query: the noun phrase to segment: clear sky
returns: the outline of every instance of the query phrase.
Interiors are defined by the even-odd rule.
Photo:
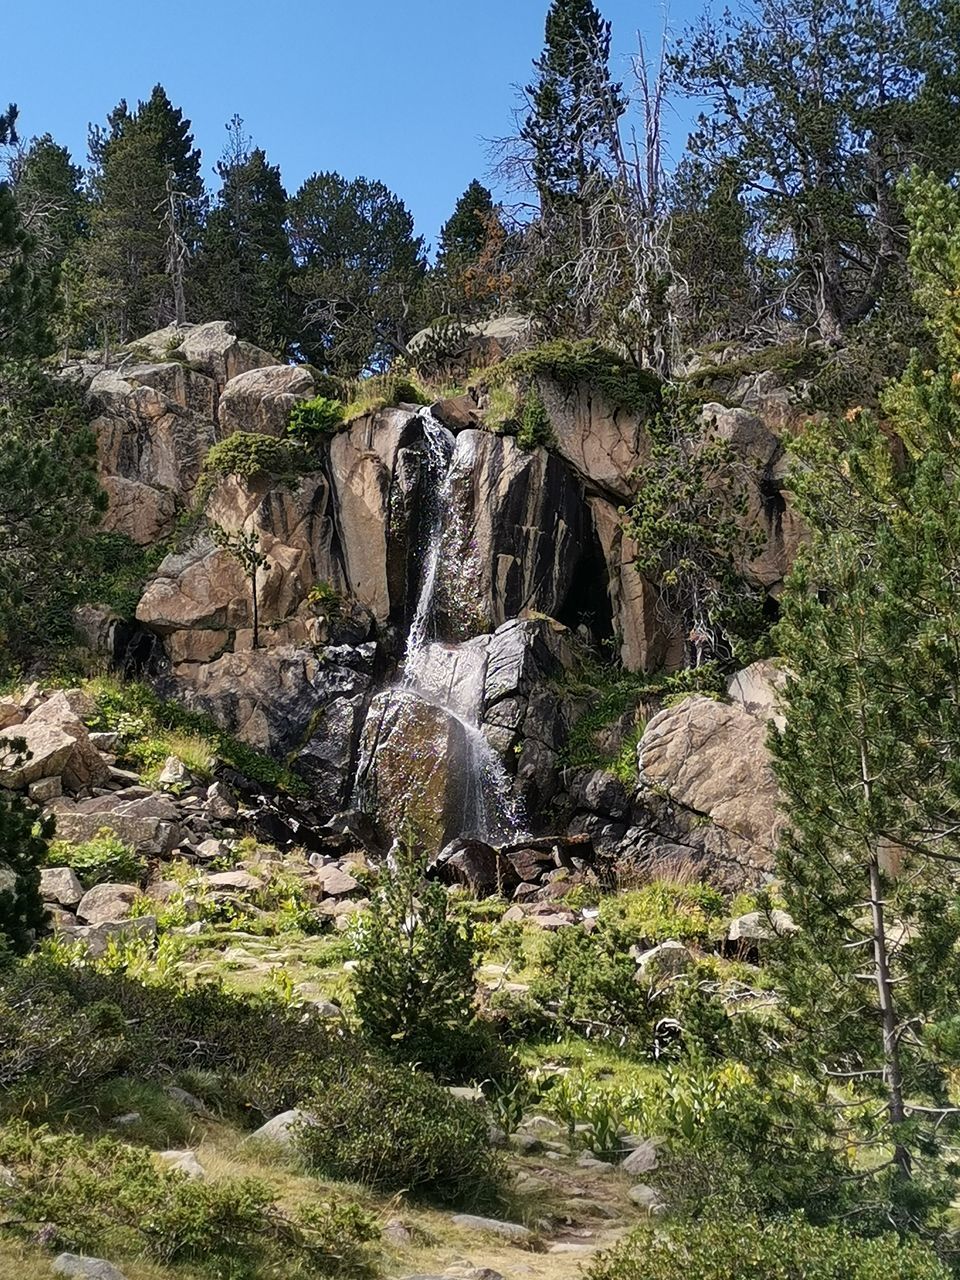
[[[5,7],[0,36],[0,100],[18,102],[23,136],[49,132],[81,161],[85,160],[87,122],[101,120],[122,97],[132,105],[159,81],[191,121],[208,181],[225,139],[224,123],[237,111],[243,118],[246,131],[280,169],[289,192],[316,169],[380,179],[407,201],[422,234],[431,242],[466,184],[489,169],[485,140],[509,131],[514,84],[526,82],[541,44],[548,0],[302,0],[299,4],[271,6],[260,0],[19,0]],[[656,42],[664,21],[661,8],[648,0],[601,0],[599,7],[614,25],[615,74],[628,79],[627,57],[636,47],[637,29]],[[681,28],[698,6],[698,0],[673,0],[671,26]],[[686,126],[677,118],[671,124],[676,146],[681,148]]]

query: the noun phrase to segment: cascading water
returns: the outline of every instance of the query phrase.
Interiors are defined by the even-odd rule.
[[[463,741],[465,778],[461,834],[499,844],[520,836],[523,830],[517,799],[512,792],[510,779],[501,761],[480,730],[476,718],[481,690],[474,688],[468,696],[455,697],[451,688],[439,688],[429,677],[434,663],[431,649],[448,647],[437,641],[435,608],[446,522],[452,510],[452,461],[455,437],[425,408],[420,414],[424,444],[424,467],[421,491],[426,516],[420,588],[408,636],[403,667],[403,678],[395,696],[416,698],[442,708],[459,726]],[[475,676],[482,686],[483,668],[478,665]]]

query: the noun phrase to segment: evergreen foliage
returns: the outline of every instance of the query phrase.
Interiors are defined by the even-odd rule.
[[[286,355],[292,340],[295,321],[291,289],[293,259],[286,229],[286,196],[278,167],[269,164],[262,148],[252,149],[237,115],[227,126],[229,142],[216,169],[222,185],[203,229],[195,271],[196,306],[204,316],[228,319],[238,336],[274,353]]]
[[[90,135],[91,189],[90,236],[79,250],[86,309],[95,331],[106,340],[129,341],[177,319],[176,281],[170,267],[170,238],[175,237],[188,255],[193,252],[199,236],[205,202],[200,169],[200,152],[194,148],[189,123],[158,83],[148,100],[131,112],[124,100],[110,113],[106,128],[94,128]],[[173,226],[164,215],[172,195],[174,207]]]
[[[535,79],[526,89],[529,110],[520,135],[529,150],[530,171],[543,206],[566,197],[580,197],[589,180],[599,172],[601,156],[610,149],[610,130],[627,106],[619,85],[611,82],[609,70],[611,29],[591,0],[553,0],[546,16],[544,49],[534,64]]]
[[[8,952],[24,954],[34,945],[37,933],[44,924],[46,913],[40,897],[40,869],[46,853],[46,840],[52,832],[53,824],[13,793],[0,789],[0,964]],[[23,757],[22,742],[6,740],[0,747],[0,766],[9,767]]]
[[[417,1063],[442,1076],[460,1076],[484,1068],[474,1057],[476,1017],[475,1007],[476,989],[474,947],[468,923],[460,922],[451,912],[447,891],[439,884],[424,880],[424,860],[409,849],[397,848],[395,867],[384,869],[370,910],[356,925],[356,1010],[369,1040],[400,1062]]]
[[[381,183],[361,178],[349,181],[333,171],[314,174],[304,182],[287,207],[297,270],[293,287],[302,302],[296,344],[301,355],[325,371],[349,377],[385,369],[396,355],[406,355],[406,341],[415,331],[419,317],[416,310],[426,270],[423,239],[414,235],[413,219],[401,200]]]

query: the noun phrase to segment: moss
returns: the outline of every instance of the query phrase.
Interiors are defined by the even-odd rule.
[[[216,444],[209,450],[202,465],[194,500],[196,506],[201,506],[212,491],[219,479],[231,475],[245,481],[264,475],[289,482],[315,467],[316,460],[312,452],[299,442],[255,433],[237,432]]]
[[[682,381],[691,389],[700,389],[718,382],[734,382],[746,375],[772,371],[795,377],[812,374],[819,368],[823,361],[822,350],[800,342],[794,342],[780,345],[764,347],[727,361],[715,364],[706,364],[687,375]]]
[[[579,384],[586,384],[612,407],[645,416],[655,412],[659,405],[661,386],[659,378],[651,371],[638,368],[623,357],[592,340],[576,341],[559,339],[511,356],[486,374],[489,385],[511,381],[526,383],[540,377],[550,378],[564,391],[573,391]]]
[[[344,410],[344,420],[348,422],[390,406],[401,404],[428,404],[431,398],[421,385],[404,372],[391,372],[344,385],[344,391],[347,401]]]

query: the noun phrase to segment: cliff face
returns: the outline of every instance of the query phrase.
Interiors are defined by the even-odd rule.
[[[628,671],[651,671],[674,661],[676,642],[648,584],[637,574],[620,510],[633,496],[650,445],[642,418],[608,406],[586,384],[567,390],[540,379],[555,444],[526,450],[514,438],[485,430],[471,401],[388,408],[354,420],[318,447],[315,470],[286,479],[223,477],[206,495],[198,528],[166,556],[139,603],[136,618],[163,651],[159,679],[176,697],[204,709],[243,740],[285,759],[311,784],[317,803],[329,815],[360,802],[379,818],[386,839],[416,810],[418,827],[436,845],[462,833],[464,771],[477,766],[477,730],[525,805],[524,828],[563,823],[636,857],[658,841],[706,857],[731,851],[764,864],[770,852],[756,834],[702,837],[699,803],[669,805],[670,789],[683,769],[669,752],[641,744],[641,787],[631,795],[614,779],[563,767],[570,728],[586,709],[562,691],[577,645],[614,649]],[[284,366],[213,324],[149,335],[117,369],[70,368],[83,381],[94,410],[101,473],[110,503],[106,525],[147,546],[171,538],[183,513],[194,507],[201,465],[210,447],[237,431],[283,437],[292,407],[316,393],[309,370]],[[782,450],[757,405],[751,410],[707,406],[706,412],[754,474],[746,518],[764,529],[764,549],[749,571],[774,594],[800,537],[782,489]],[[230,534],[255,534],[267,562],[256,571],[261,643],[254,649],[251,581],[234,555],[211,537],[212,525]],[[752,752],[757,743],[739,725],[727,752]],[[733,732],[727,722],[710,727],[711,751]],[[414,683],[411,668],[408,633],[420,627]],[[103,641],[110,627],[87,614],[87,630]],[[400,710],[388,691],[404,680],[407,703]],[[674,763],[653,778],[651,759]]]

